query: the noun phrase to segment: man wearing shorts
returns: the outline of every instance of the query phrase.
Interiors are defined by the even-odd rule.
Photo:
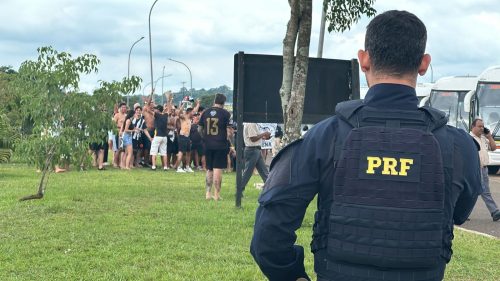
[[[203,155],[203,145],[202,138],[199,132],[198,131],[199,117],[199,112],[195,114],[193,114],[193,120],[191,128],[190,136],[191,144],[191,160],[192,158],[194,164],[194,168],[199,169],[197,170],[202,170],[200,159]]]
[[[167,170],[168,168],[166,164],[167,146],[167,129],[168,113],[162,113],[165,109],[159,104],[155,109],[154,114],[154,118],[155,132],[154,137],[151,143],[151,147],[150,154],[152,158],[152,164],[151,169],[156,171],[156,155],[160,155],[162,158],[163,169]]]
[[[223,109],[226,98],[223,94],[216,94],[213,107],[205,110],[200,119],[199,126],[205,145],[205,152],[207,172],[206,175],[206,199],[208,200],[213,197],[215,201],[222,199],[220,196],[222,177],[222,172],[227,166],[227,157],[229,150],[229,145],[228,136],[232,136],[232,126],[230,126],[230,113],[224,109]],[[215,185],[214,195],[211,195],[212,185]]]
[[[200,103],[197,99],[197,104],[194,109],[189,107],[184,113],[181,106],[181,111],[179,115],[180,127],[178,140],[179,150],[177,157],[176,166],[177,172],[193,172],[190,166],[191,152],[191,146],[190,133],[191,129],[192,121],[191,122],[193,111],[197,113]],[[185,169],[181,168],[183,157],[185,157]]]
[[[121,102],[118,108],[118,112],[114,115],[113,120],[115,123],[117,128],[117,132],[119,132],[115,135],[115,139],[113,141],[113,147],[114,157],[113,166],[116,167],[124,167],[124,163],[121,158],[121,154],[123,151],[121,146],[120,148],[121,130],[126,118],[127,107],[126,103]]]
[[[151,142],[153,138],[155,129],[154,122],[154,111],[155,103],[147,99],[143,108],[143,113],[142,111],[143,116],[146,126],[146,130],[142,131],[145,133],[141,137],[142,139],[144,155],[143,154],[144,159],[144,163],[141,163],[143,166],[148,167],[150,158]]]

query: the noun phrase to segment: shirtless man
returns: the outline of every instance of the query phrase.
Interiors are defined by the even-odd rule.
[[[142,135],[143,149],[144,155],[143,155],[145,163],[142,165],[147,167],[150,163],[150,156],[151,142],[153,138],[154,134],[154,110],[155,104],[149,98],[144,100],[145,103],[143,109],[143,115],[146,126],[146,130],[144,130],[144,134]]]
[[[190,135],[192,120],[191,122],[193,112],[197,112],[200,105],[200,100],[197,100],[195,108],[188,108],[184,113],[182,105],[180,109],[179,117],[180,125],[178,140],[179,151],[177,155],[177,159],[175,167],[177,170],[177,172],[193,172],[190,166],[191,142],[189,136]],[[182,159],[185,154],[185,169],[181,168]]]
[[[117,129],[118,134],[115,137],[114,141],[115,145],[113,145],[114,156],[114,160],[113,165],[116,169],[116,167],[120,167],[120,168],[124,167],[124,163],[121,163],[121,155],[123,151],[119,148],[120,143],[119,141],[121,137],[122,137],[120,132],[124,122],[125,122],[126,117],[127,107],[126,103],[120,103],[119,105],[118,112],[114,115],[113,120],[115,122]]]

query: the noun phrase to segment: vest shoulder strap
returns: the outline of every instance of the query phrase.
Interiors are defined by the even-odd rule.
[[[359,124],[352,118],[354,117],[356,112],[365,106],[363,100],[352,100],[348,101],[345,101],[337,104],[335,110],[336,117],[337,116],[342,120],[348,123],[353,127],[359,127]]]
[[[419,110],[425,112],[425,113],[429,118],[430,119],[433,126],[430,131],[433,131],[447,124],[448,120],[445,113],[437,109],[429,107],[430,106],[423,106],[425,107],[420,107]]]

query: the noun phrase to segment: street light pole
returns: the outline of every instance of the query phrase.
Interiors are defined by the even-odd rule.
[[[161,91],[162,95],[162,104],[164,104],[164,97],[163,99],[164,95],[163,97],[164,89],[164,78],[163,80],[164,76],[165,66],[163,66],[162,75],[162,93]]]
[[[144,92],[146,88],[150,85],[151,85],[152,89],[156,88],[156,86],[160,79],[161,79],[172,76],[172,74],[168,74],[163,76],[162,76],[156,79],[153,83],[149,82],[143,87],[143,95],[145,94]]]
[[[151,14],[154,6],[158,0],[155,0],[151,7],[149,14],[149,20],[148,18],[149,24],[149,38],[150,56],[150,61],[151,79],[151,86],[153,86],[153,75],[152,50],[151,30]],[[152,88],[150,99],[152,99],[154,91],[154,88]]]
[[[127,78],[131,77],[130,76],[130,62],[131,52],[133,48],[137,43],[143,39],[144,39],[144,36],[142,36],[142,37],[133,43],[129,51],[128,59],[128,63]],[[129,99],[130,93],[127,93],[127,108],[129,105]]]
[[[180,61],[175,60],[171,58],[169,58],[169,60],[179,63],[183,65],[188,69],[190,77],[190,92],[191,92],[193,88],[192,81],[192,74],[190,68],[184,63]]]
[[[142,36],[142,37],[138,39],[138,40],[133,43],[129,51],[128,60],[128,65],[127,78],[131,77],[130,76],[130,64],[131,52],[133,48],[137,43],[143,39],[144,39],[144,36]]]
[[[429,64],[431,71],[431,83],[434,83],[433,78],[433,68],[431,63]]]

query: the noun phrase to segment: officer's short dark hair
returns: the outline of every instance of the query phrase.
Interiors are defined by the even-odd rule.
[[[400,77],[407,74],[416,74],[421,63],[425,51],[427,36],[426,28],[422,21],[413,14],[406,11],[389,10],[377,16],[368,24],[365,39],[365,50],[368,51],[374,72],[379,72],[393,76]]]
[[[224,104],[226,100],[226,99],[225,95],[218,93],[215,96],[214,104],[215,102],[215,104],[224,105]]]

